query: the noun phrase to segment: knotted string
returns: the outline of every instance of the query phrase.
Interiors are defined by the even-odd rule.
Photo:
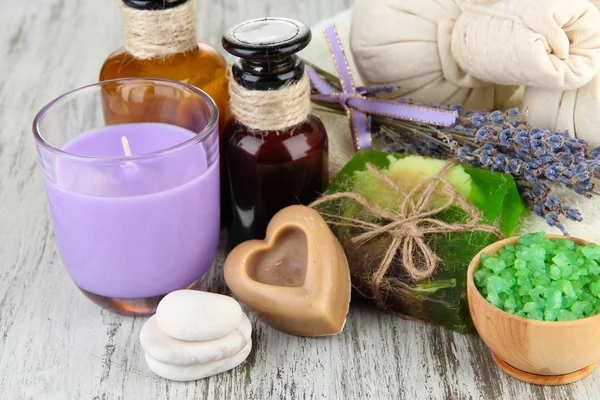
[[[421,182],[408,192],[401,187],[371,164],[367,164],[367,168],[374,176],[396,192],[402,201],[396,210],[385,209],[369,201],[361,195],[353,192],[343,192],[325,195],[311,204],[312,208],[340,199],[352,200],[362,206],[370,217],[374,217],[375,222],[366,221],[362,219],[346,217],[319,211],[323,216],[328,217],[328,223],[338,226],[357,228],[363,232],[351,239],[353,243],[359,246],[375,238],[387,236],[392,240],[378,267],[371,275],[369,283],[374,297],[380,307],[384,306],[384,298],[380,292],[382,287],[390,287],[387,276],[396,255],[400,256],[401,266],[413,281],[417,282],[432,277],[440,260],[426,242],[425,235],[459,232],[476,231],[491,233],[500,238],[503,236],[500,230],[493,226],[480,224],[480,211],[456,191],[450,182],[442,176],[454,165],[449,161],[436,175]],[[437,214],[450,208],[452,205],[466,213],[469,219],[464,223],[448,223],[435,218]]]
[[[313,68],[307,66],[306,70],[314,86],[318,93],[312,95],[312,99],[332,103],[338,103],[345,109],[350,122],[350,126],[356,151],[371,148],[371,138],[369,122],[366,114],[371,114],[405,120],[423,124],[429,124],[439,126],[449,126],[455,123],[458,114],[455,111],[401,103],[363,96],[364,92],[355,86],[350,67],[335,26],[331,23],[323,30],[337,70],[342,90],[337,90],[319,76]]]
[[[196,13],[194,0],[189,0],[184,3],[175,7],[162,10],[139,10],[122,3],[121,8],[126,38],[125,49],[136,58],[141,59],[161,58],[174,54],[189,51],[197,48],[196,29]]]
[[[237,83],[234,78],[230,77],[229,84],[230,106],[231,112],[240,123],[254,130],[265,131],[282,131],[295,126],[305,121],[309,118],[311,110],[310,91],[310,80],[306,74],[298,81],[284,86],[276,90],[250,90]]]

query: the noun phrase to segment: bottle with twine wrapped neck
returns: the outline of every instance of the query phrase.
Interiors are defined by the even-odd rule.
[[[311,113],[310,82],[304,70],[304,63],[296,54],[310,42],[311,34],[307,26],[296,21],[278,18],[263,18],[242,23],[227,31],[223,37],[222,44],[227,51],[239,58],[233,66],[229,84],[230,106],[234,118],[224,129],[222,138],[223,152],[228,169],[233,213],[229,236],[229,247],[250,239],[264,238],[268,222],[280,210],[292,204],[309,204],[327,187],[328,170],[327,135],[322,122]]]
[[[227,63],[217,50],[208,44],[197,41],[195,0],[120,0],[120,6],[125,32],[125,46],[110,54],[102,66],[99,77],[101,81],[121,78],[138,77],[162,78],[186,83],[205,91],[215,102],[219,110],[219,126],[221,131],[230,118],[228,103]],[[168,93],[151,90],[147,87],[134,89],[130,86],[105,86],[103,94],[103,106],[106,123],[113,124],[146,121],[152,121],[154,116],[161,121],[165,122],[165,113],[170,113],[169,104],[174,101],[178,105],[171,108],[181,110],[178,114],[172,116],[172,124],[192,129],[199,122],[193,120],[194,112],[185,112],[199,106],[194,103],[194,98],[183,99],[174,97],[178,93]],[[230,220],[228,196],[223,194],[221,205],[221,223],[228,226]],[[226,195],[228,188],[225,178],[227,174],[221,162],[221,192]]]
[[[219,123],[221,130],[229,118],[227,84],[227,65],[224,59],[216,49],[207,44],[197,41],[196,32],[196,13],[194,0],[122,0],[120,5],[125,31],[126,42],[124,48],[119,49],[108,56],[101,69],[100,76],[101,81],[120,78],[137,77],[160,78],[184,82],[201,89],[211,96],[218,106],[220,115]],[[123,118],[115,107],[105,106],[105,116],[112,123],[132,122]],[[126,113],[131,118],[132,112]],[[155,95],[153,92],[145,95]]]

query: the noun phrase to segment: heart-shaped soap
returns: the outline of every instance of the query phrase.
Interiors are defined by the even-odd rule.
[[[300,336],[319,336],[339,333],[343,328],[349,307],[351,286],[349,269],[346,257],[340,244],[320,215],[309,207],[294,205],[286,208],[278,212],[269,223],[265,240],[253,240],[245,242],[236,247],[228,256],[224,268],[225,280],[232,292],[249,307],[259,313],[262,320],[277,330]]]

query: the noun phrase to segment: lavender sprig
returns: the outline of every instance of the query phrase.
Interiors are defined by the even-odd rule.
[[[467,111],[459,104],[447,108],[457,111],[459,115],[455,124],[449,127],[441,127],[433,125],[424,125],[370,114],[374,142],[380,149],[410,154],[418,154],[443,159],[458,158],[463,164],[509,174],[514,177],[526,205],[553,227],[557,227],[563,234],[568,235],[561,218],[579,222],[583,219],[578,210],[566,204],[553,194],[547,182],[559,183],[579,194],[591,198],[595,193],[596,185],[595,180],[600,178],[600,147],[591,148],[584,140],[569,137],[567,132],[554,132],[529,126],[526,121],[526,114],[515,108],[504,111],[487,112],[483,110]],[[390,86],[382,88],[358,88],[362,95],[375,97],[383,93],[400,93],[398,89]],[[314,102],[325,109],[344,112],[340,105],[329,103]],[[331,85],[338,87],[337,78],[318,70]],[[421,105],[405,99],[397,99],[403,103]]]
[[[554,132],[529,127],[525,121],[525,115],[515,108],[504,112],[496,111],[489,113],[482,111],[463,112],[460,106],[453,106],[453,108],[462,111],[455,125],[446,128],[427,125],[419,125],[408,122],[395,123],[397,129],[402,124],[404,129],[410,128],[413,137],[418,132],[423,140],[430,138],[443,139],[434,155],[426,146],[419,146],[419,154],[440,158],[449,158],[456,157],[463,163],[476,167],[488,169],[494,172],[504,172],[514,177],[527,206],[546,221],[550,226],[557,227],[563,234],[569,235],[560,217],[579,222],[582,221],[581,213],[576,209],[563,203],[559,198],[551,193],[551,189],[545,182],[558,182],[579,194],[591,198],[596,187],[594,180],[600,177],[600,147],[589,151],[589,146],[581,139],[568,138],[565,132]],[[375,138],[380,140],[394,136],[396,142],[410,140],[405,134],[403,129],[380,130],[375,133]],[[373,117],[382,126],[387,126],[385,118]]]

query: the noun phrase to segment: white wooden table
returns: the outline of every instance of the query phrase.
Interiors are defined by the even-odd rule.
[[[100,65],[108,53],[124,43],[118,8],[108,0],[0,0],[0,226],[0,399],[343,399],[580,399],[585,400],[600,399],[600,368],[583,381],[564,387],[538,387],[519,382],[507,376],[495,366],[487,349],[475,334],[461,335],[440,328],[403,320],[356,304],[351,310],[345,330],[338,336],[316,339],[300,338],[279,333],[252,318],[254,323],[254,349],[245,364],[230,372],[204,380],[188,383],[169,382],[154,375],[145,365],[137,336],[145,319],[121,317],[100,309],[84,297],[70,280],[57,254],[30,128],[35,113],[52,98],[68,90],[96,81]],[[225,29],[245,19],[268,15],[290,17],[312,24],[349,6],[352,0],[201,0],[199,4],[199,37],[216,45]],[[224,293],[222,255],[204,283],[206,289]]]

